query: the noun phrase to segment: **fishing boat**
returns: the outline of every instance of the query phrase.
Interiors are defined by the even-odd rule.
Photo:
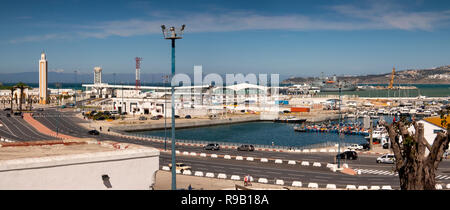
[[[294,131],[299,132],[306,132],[306,128],[303,124],[302,126],[294,126]]]

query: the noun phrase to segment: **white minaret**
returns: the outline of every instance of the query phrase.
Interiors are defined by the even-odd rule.
[[[39,62],[39,104],[47,104],[48,102],[48,84],[47,79],[48,67],[48,63],[46,59],[46,56],[44,52],[41,53],[41,58]]]

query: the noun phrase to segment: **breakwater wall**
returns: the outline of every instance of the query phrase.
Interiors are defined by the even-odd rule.
[[[316,123],[326,121],[332,120],[331,121],[340,119],[339,118],[339,114],[326,114],[328,115],[323,115],[313,116],[303,117],[306,118],[307,122]]]
[[[241,123],[249,122],[260,121],[260,116],[248,116],[244,117],[233,117],[225,119],[210,119],[200,120],[192,119],[192,121],[186,122],[176,122],[176,128],[185,128],[200,127],[220,125],[228,124]],[[124,132],[141,131],[145,131],[165,129],[163,128],[165,127],[164,123],[155,123],[151,124],[130,125],[116,126],[112,128],[115,130]],[[171,128],[171,124],[170,120],[168,120],[166,128]]]

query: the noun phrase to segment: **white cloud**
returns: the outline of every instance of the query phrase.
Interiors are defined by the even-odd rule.
[[[387,30],[391,29],[402,30],[424,30],[429,31],[439,27],[448,25],[450,18],[450,10],[429,12],[411,12],[405,11],[395,5],[381,4],[372,4],[366,8],[357,7],[352,5],[340,5],[325,7],[333,13],[326,17],[316,16],[312,15],[308,16],[300,14],[276,15],[263,15],[252,12],[230,12],[218,14],[204,13],[186,14],[172,18],[162,12],[158,12],[159,16],[153,16],[153,20],[141,19],[135,19],[100,22],[89,25],[75,25],[69,28],[70,33],[50,34],[24,37],[9,41],[13,43],[41,41],[53,39],[96,38],[105,38],[111,36],[120,36],[125,37],[150,34],[161,34],[160,24],[173,25],[178,26],[182,24],[187,24],[186,31],[191,33],[214,32],[222,32],[252,30],[287,30],[296,31],[319,30]]]

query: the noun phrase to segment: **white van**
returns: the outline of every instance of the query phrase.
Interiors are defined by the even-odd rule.
[[[395,160],[395,158],[394,154],[384,154],[386,155],[382,155],[382,156],[377,158],[376,162],[379,163],[383,163],[394,164]]]

